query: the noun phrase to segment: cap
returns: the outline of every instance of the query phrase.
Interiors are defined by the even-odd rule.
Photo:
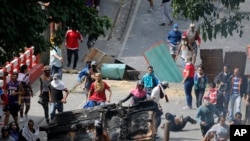
[[[190,27],[195,27],[195,25],[196,24],[192,23],[191,22]]]
[[[161,85],[164,89],[169,88],[169,83],[166,81],[164,81],[160,83]]]
[[[96,61],[92,61],[91,64],[91,66],[94,65],[96,66]]]
[[[59,74],[57,73],[56,72],[53,76],[53,78],[59,78]]]
[[[46,71],[46,70],[50,70],[50,66],[46,65],[47,66],[44,66],[43,70]]]
[[[178,24],[174,24],[173,27],[174,28],[178,28]]]

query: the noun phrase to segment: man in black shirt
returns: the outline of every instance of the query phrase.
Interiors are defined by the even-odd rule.
[[[49,95],[50,107],[50,112],[51,110],[50,115],[51,121],[52,121],[55,115],[57,109],[58,112],[63,112],[63,104],[66,103],[66,100],[69,93],[63,82],[59,79],[59,74],[57,73],[56,72],[53,76],[53,80],[51,82],[50,87],[49,85],[50,91]],[[63,92],[64,90],[65,94],[64,96]]]

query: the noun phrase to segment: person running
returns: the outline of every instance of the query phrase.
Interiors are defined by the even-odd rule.
[[[28,118],[28,113],[30,109],[31,98],[33,97],[33,90],[32,90],[29,77],[30,77],[28,73],[28,66],[26,65],[22,65],[20,68],[20,73],[18,75],[18,81],[21,82],[24,90],[24,95],[22,95],[22,100],[20,110],[20,120],[18,121],[22,122]]]
[[[186,36],[187,36],[188,41],[189,45],[190,43],[193,49],[194,49],[192,57],[192,62],[195,66],[197,54],[198,52],[198,48],[200,48],[201,40],[199,32],[196,30],[195,29],[195,24],[193,23],[191,23],[189,29],[183,32],[183,35]]]
[[[50,90],[49,94],[50,108],[50,118],[52,123],[57,109],[58,113],[63,112],[63,103],[64,105],[67,101],[67,98],[69,94],[69,92],[67,88],[66,88],[64,84],[59,78],[59,74],[55,73],[51,82],[49,86]],[[65,94],[63,93],[64,91],[65,93]]]
[[[105,102],[110,103],[111,99],[112,92],[110,87],[106,82],[102,80],[102,76],[101,73],[96,73],[95,76],[95,80],[90,86],[90,88],[88,94],[88,101],[84,106],[84,108],[92,107],[100,105],[104,105],[107,103]],[[107,97],[106,94],[105,90],[109,91],[109,95]]]
[[[202,100],[205,92],[206,86],[208,82],[208,78],[206,74],[204,72],[204,68],[202,66],[198,66],[197,71],[194,76],[194,85],[196,100],[196,105],[197,109],[202,103]]]
[[[39,96],[40,98],[38,102],[43,107],[45,119],[48,124],[49,122],[49,87],[51,80],[52,82],[52,77],[50,75],[50,66],[45,66],[43,69],[44,72],[43,73],[39,80],[40,80],[40,94]]]
[[[196,120],[190,117],[191,116],[187,116],[183,117],[183,116],[178,117],[175,115],[171,113],[166,113],[165,115],[165,119],[169,121],[170,123],[170,131],[172,131],[176,132],[180,131],[185,127],[188,122],[192,124],[196,124]],[[162,125],[161,128],[164,128],[165,125],[163,123],[163,127]]]
[[[18,113],[20,109],[22,99],[22,95],[25,93],[22,85],[18,80],[17,82],[18,74],[19,73],[13,73],[11,77],[11,80],[7,83],[6,88],[7,93],[8,97],[8,102],[3,111],[5,112],[4,126],[5,125],[7,126],[9,123],[9,119],[11,114],[15,122],[18,122]]]
[[[205,136],[207,132],[214,124],[214,116],[215,114],[218,118],[220,115],[216,108],[213,104],[211,104],[208,96],[204,96],[203,99],[203,104],[198,108],[195,119],[196,119],[196,120],[200,125],[201,132],[203,137],[205,137]]]
[[[87,72],[88,72],[91,66],[91,61],[87,61],[86,64],[86,66],[82,69],[78,75],[78,79],[77,80],[79,86],[83,81],[84,81],[86,76],[87,76]]]
[[[181,42],[182,33],[178,30],[179,26],[178,28],[178,24],[174,24],[173,27],[174,28],[170,31],[168,33],[166,37],[166,40],[169,45],[169,50],[172,57],[174,61],[175,61],[178,49],[178,47]]]
[[[144,89],[144,85],[142,81],[140,79],[138,82],[137,80],[136,88],[132,89],[127,97],[120,101],[119,100],[119,105],[121,105],[124,101],[125,103],[128,99],[132,98],[131,103],[132,106],[137,104],[141,101],[147,100],[145,99],[147,98],[146,91]]]

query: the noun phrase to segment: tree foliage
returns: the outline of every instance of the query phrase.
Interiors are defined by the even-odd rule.
[[[216,39],[219,34],[222,37],[227,38],[228,36],[232,36],[235,33],[242,37],[244,28],[244,26],[242,23],[243,20],[249,20],[249,13],[246,13],[239,11],[240,2],[241,3],[245,2],[245,0],[185,0],[185,2],[182,0],[172,0],[173,11],[173,15],[176,16],[181,13],[185,18],[189,19],[193,22],[198,22],[200,23],[199,28],[202,34],[202,37],[204,41],[209,40]]]
[[[35,52],[38,53],[45,51],[49,48],[50,44],[49,40],[45,38],[44,33],[48,28],[50,22],[60,23],[66,27],[76,27],[79,31],[85,35],[90,34],[105,35],[105,31],[111,27],[111,22],[109,18],[105,16],[97,16],[96,11],[92,8],[87,7],[84,0],[50,0],[50,4],[46,9],[42,9],[40,4],[37,2],[48,2],[48,0],[1,0],[0,3],[2,7],[0,11],[1,16],[0,31],[0,65],[3,65],[7,61],[13,60],[13,57],[18,56],[20,52],[24,52],[25,47],[35,46]],[[55,40],[58,45],[63,41],[66,28],[62,28],[62,30],[57,31]]]

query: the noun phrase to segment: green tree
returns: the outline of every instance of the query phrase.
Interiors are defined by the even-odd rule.
[[[207,39],[211,41],[212,39],[216,39],[219,34],[222,37],[226,38],[230,35],[231,36],[235,33],[242,37],[244,28],[244,25],[242,25],[242,20],[249,20],[249,13],[245,13],[240,11],[239,9],[240,3],[242,3],[246,1],[244,0],[184,0],[186,1],[180,0],[172,0],[173,11],[173,15],[176,16],[179,14],[183,15],[185,18],[189,19],[193,22],[198,22],[200,23],[199,28],[202,35],[203,40],[206,41]]]
[[[0,33],[1,38],[0,41],[0,65],[2,65],[7,61],[13,60],[13,57],[18,56],[20,52],[24,52],[25,47],[35,46],[35,53],[40,53],[49,49],[50,43],[48,39],[46,39],[43,33],[48,27],[50,22],[60,23],[66,27],[74,27],[76,28],[85,35],[94,33],[98,35],[105,35],[105,31],[111,27],[111,23],[110,19],[106,16],[97,16],[96,11],[92,8],[86,7],[85,0],[50,0],[49,6],[45,9],[42,9],[40,4],[37,2],[48,2],[48,0],[0,0],[1,7],[0,14],[1,14]],[[60,44],[64,40],[65,28],[61,28],[63,29],[56,32],[55,40],[56,44]]]

